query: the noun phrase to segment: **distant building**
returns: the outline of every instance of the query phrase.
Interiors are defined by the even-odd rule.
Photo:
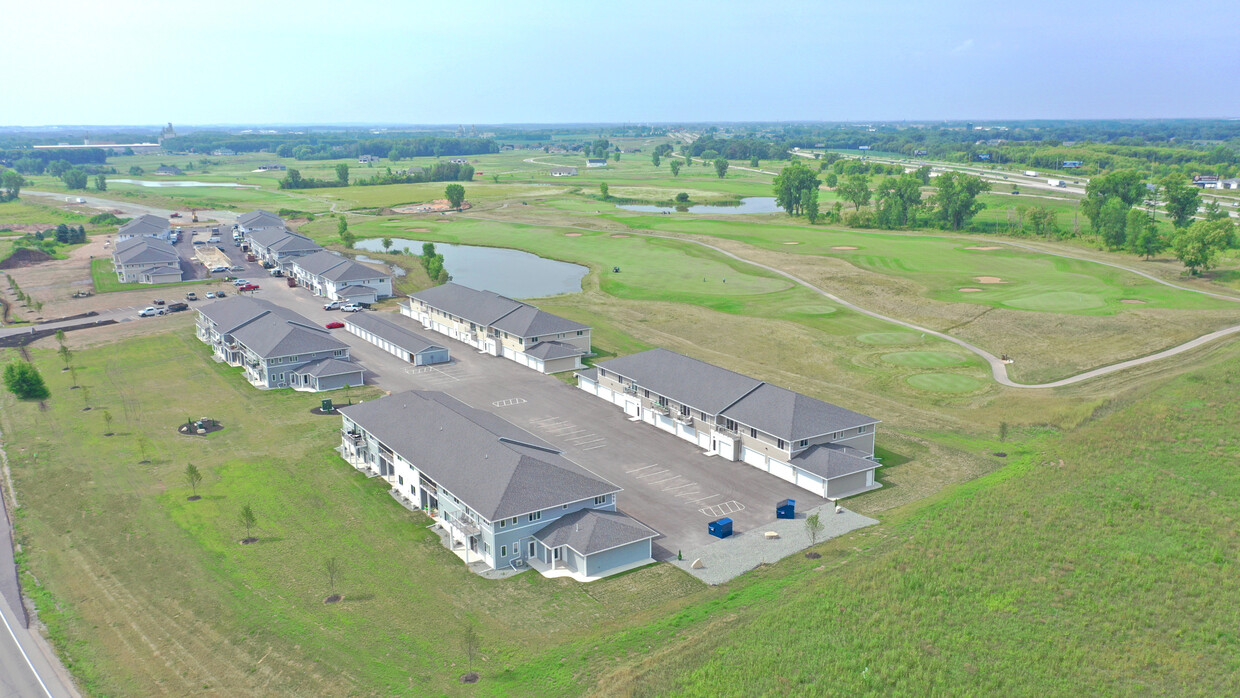
[[[991,153],[983,153],[977,155],[978,160],[983,161],[987,161],[991,160]]]
[[[358,159],[359,164],[374,163],[379,162],[381,158],[376,156],[367,154],[362,154]]]
[[[452,158],[449,163],[456,164],[467,164],[467,158]]]
[[[608,160],[604,158],[591,158],[587,160],[587,168],[606,167],[608,164]]]
[[[233,156],[237,154],[234,150],[227,148],[220,148],[215,150],[210,153],[214,156]]]
[[[860,146],[859,145],[858,150],[867,151],[871,150],[871,146],[865,145],[867,146]]]
[[[1076,169],[1082,167],[1083,163],[1082,161],[1065,161],[1061,164],[1063,169]]]
[[[268,163],[259,165],[255,170],[261,172],[268,171],[283,171],[287,170],[287,165],[276,163]]]
[[[183,174],[182,170],[174,166],[162,165],[152,172],[157,175],[178,176]]]
[[[1240,190],[1240,178],[1231,178],[1229,179],[1224,179],[1219,181],[1219,189]]]
[[[576,167],[558,167],[552,169],[550,172],[551,176],[556,177],[578,176],[578,171]]]
[[[1205,189],[1216,189],[1220,188],[1220,178],[1216,175],[1193,175],[1192,185]]]
[[[913,155],[916,157],[923,157],[928,155],[928,151],[923,149],[919,149],[914,151]]]

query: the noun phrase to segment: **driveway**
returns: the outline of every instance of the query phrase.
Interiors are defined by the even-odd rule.
[[[618,499],[619,509],[663,534],[655,542],[657,559],[675,558],[678,551],[696,550],[717,540],[707,535],[707,522],[726,516],[733,518],[736,532],[756,530],[775,520],[775,503],[787,498],[795,499],[801,510],[825,504],[824,499],[750,466],[705,456],[700,448],[644,423],[631,423],[621,409],[552,376],[546,376],[507,360],[490,356],[456,340],[422,329],[420,324],[392,312],[383,316],[449,348],[454,361],[445,365],[415,368],[341,328],[333,333],[351,346],[352,355],[368,369],[367,382],[392,392],[414,389],[443,391],[474,407],[494,413],[562,449],[568,458],[624,489]],[[293,309],[320,324],[343,319],[340,311],[322,311],[323,299],[311,295],[306,289],[266,284],[257,296]]]

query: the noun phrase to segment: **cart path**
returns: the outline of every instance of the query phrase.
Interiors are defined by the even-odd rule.
[[[636,237],[658,238],[692,243],[715,251],[729,258],[772,272],[806,288],[846,308],[873,318],[936,337],[960,346],[987,361],[995,381],[1007,387],[1031,389],[1042,389],[1063,387],[1174,356],[1223,338],[1240,332],[1240,325],[1224,328],[1154,354],[1090,370],[1059,380],[1036,384],[1017,383],[1008,377],[1006,364],[997,356],[977,346],[959,338],[863,308],[784,270],[751,260],[714,245],[686,237],[645,233],[632,230],[627,233]],[[1137,274],[1161,284],[1187,291],[1216,297],[1240,303],[1239,297],[1179,286],[1142,272],[1118,265],[1060,253],[1051,253],[1029,246],[1030,250],[1076,260],[1101,264]],[[540,224],[549,227],[595,232],[606,232],[596,229],[579,226]],[[502,223],[512,223],[505,220],[473,215],[465,217]]]

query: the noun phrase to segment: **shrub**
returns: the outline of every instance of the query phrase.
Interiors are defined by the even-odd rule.
[[[29,362],[19,360],[6,365],[3,375],[5,386],[16,396],[20,399],[31,400],[41,400],[49,397],[50,393],[37,369]]]

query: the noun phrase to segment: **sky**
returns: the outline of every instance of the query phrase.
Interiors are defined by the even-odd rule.
[[[30,2],[2,0],[9,67],[0,89],[0,125],[99,124],[442,124],[760,121],[852,121],[1240,117],[1240,2],[1188,3],[1169,0],[1007,2],[774,0],[751,2],[544,0],[525,2],[321,0],[141,0]]]

